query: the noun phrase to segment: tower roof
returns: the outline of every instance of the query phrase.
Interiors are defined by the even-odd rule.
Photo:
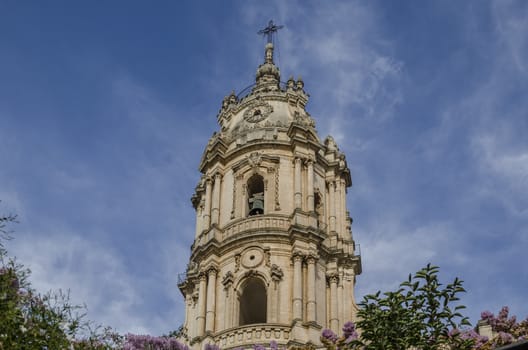
[[[246,95],[242,93],[237,94],[233,91],[223,99],[222,106],[217,117],[221,129],[218,137],[222,137],[228,148],[234,147],[231,142],[236,141],[244,143],[267,139],[270,143],[285,141],[286,132],[293,123],[301,124],[311,129],[316,136],[314,121],[305,108],[309,97],[304,90],[304,82],[300,77],[296,80],[291,76],[286,83],[281,83],[279,70],[274,61],[274,44],[268,40],[265,46],[264,55],[264,62],[257,67],[255,83]],[[263,131],[267,136],[262,136]]]
[[[268,42],[265,47],[265,59],[264,63],[259,66],[256,73],[256,84],[253,91],[258,91],[264,89],[278,90],[280,82],[280,72],[277,66],[275,66],[273,59],[274,47],[272,43]]]

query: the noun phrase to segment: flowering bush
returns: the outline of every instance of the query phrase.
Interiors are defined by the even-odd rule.
[[[343,334],[339,338],[332,330],[328,329],[323,330],[321,337],[321,342],[325,345],[328,350],[333,350],[340,349],[353,346],[354,342],[358,340],[358,334],[354,323],[349,321],[345,323],[342,329]]]
[[[481,322],[490,326],[494,335],[494,337],[483,344],[480,348],[486,350],[528,339],[528,317],[524,320],[518,323],[516,316],[509,316],[509,309],[507,306],[503,306],[496,317],[491,311],[485,311],[481,313]]]
[[[189,347],[172,337],[159,337],[148,335],[141,335],[127,334],[124,339],[123,350],[189,350]],[[207,350],[218,350],[218,347],[214,346],[208,345],[204,348]]]

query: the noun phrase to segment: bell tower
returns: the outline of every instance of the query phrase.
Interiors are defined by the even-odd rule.
[[[337,333],[346,321],[354,320],[357,308],[354,297],[355,277],[361,273],[361,259],[351,233],[351,220],[346,205],[346,192],[353,182],[344,156],[331,136],[321,141],[317,134],[314,121],[305,108],[308,100],[302,79],[289,78],[286,83],[281,83],[279,70],[274,63],[274,45],[269,39],[264,51],[264,62],[257,68],[255,84],[246,95],[232,93],[225,97],[217,117],[221,129],[214,133],[205,148],[199,167],[202,175],[191,200],[196,213],[196,230],[187,271],[181,277],[178,286],[185,299],[186,311],[184,330],[187,342],[195,349],[202,349],[207,344],[216,344],[223,349],[248,348],[255,344],[268,346],[272,340],[282,346],[302,345],[310,342],[318,346],[321,330],[328,327]]]

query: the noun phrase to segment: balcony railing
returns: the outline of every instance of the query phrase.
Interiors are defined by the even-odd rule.
[[[255,324],[228,329],[219,333],[215,337],[215,341],[221,349],[227,349],[234,348],[245,345],[268,343],[273,340],[277,342],[280,345],[284,345],[288,342],[290,335],[291,327],[281,324],[265,323],[267,324]]]
[[[224,228],[223,233],[223,239],[226,239],[235,235],[242,232],[255,230],[260,229],[270,229],[282,231],[287,231],[292,220],[288,216],[280,215],[269,215],[259,215],[253,216],[236,221],[230,224]]]

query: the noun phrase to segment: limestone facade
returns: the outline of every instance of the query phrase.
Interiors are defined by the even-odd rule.
[[[220,128],[209,140],[200,163],[201,178],[192,199],[196,214],[196,233],[187,270],[180,280],[179,288],[185,298],[186,314],[184,329],[187,339],[194,349],[202,349],[207,344],[216,344],[223,349],[240,347],[248,348],[255,344],[269,345],[272,340],[283,346],[300,345],[310,342],[317,346],[322,328],[331,328],[337,333],[346,321],[354,320],[357,308],[354,296],[356,276],[361,273],[361,259],[351,233],[351,220],[346,205],[346,193],[351,184],[351,176],[345,157],[330,136],[321,142],[317,134],[314,121],[305,108],[308,99],[302,79],[290,79],[284,84],[280,84],[280,73],[273,61],[273,44],[267,43],[265,50],[265,60],[257,69],[256,83],[247,95],[240,97],[232,93],[224,99],[217,118]]]

